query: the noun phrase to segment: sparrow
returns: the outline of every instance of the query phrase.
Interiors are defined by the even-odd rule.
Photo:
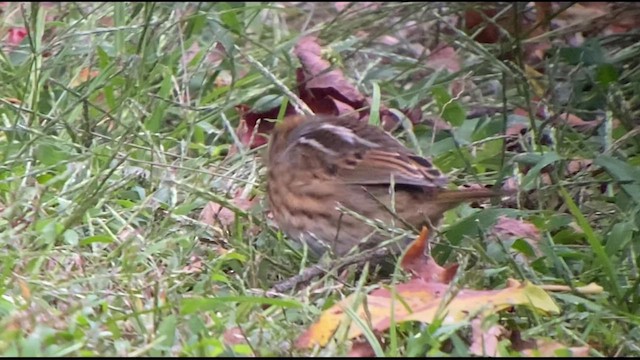
[[[420,230],[423,226],[436,227],[445,212],[462,203],[499,196],[502,192],[487,188],[447,189],[448,179],[428,158],[415,154],[382,128],[348,117],[291,115],[275,126],[270,138],[267,151],[267,199],[274,221],[282,232],[292,239],[306,244],[311,251],[318,256],[330,251],[336,257],[344,256],[352,251],[362,251],[385,243],[390,237],[389,229]],[[394,247],[394,253],[402,251],[404,244],[388,244]]]

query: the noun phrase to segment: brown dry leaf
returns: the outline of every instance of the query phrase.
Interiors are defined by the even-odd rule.
[[[209,225],[214,225],[218,222],[226,226],[232,224],[235,219],[235,213],[229,209],[217,203],[212,202],[208,202],[202,210],[199,216],[199,221],[200,221]]]
[[[194,42],[183,54],[181,63],[186,65],[190,63],[193,60],[200,50],[200,45],[196,42]]]
[[[459,72],[461,68],[460,64],[460,60],[456,51],[453,47],[449,46],[444,46],[437,49],[433,50],[426,60],[425,66],[431,68],[435,70],[443,68],[449,71],[451,73]]]
[[[210,65],[214,67],[217,67],[221,65],[222,61],[226,58],[227,58],[228,54],[224,46],[221,42],[216,42],[215,46],[213,47],[212,51],[207,54],[206,59],[211,63]]]
[[[87,81],[96,77],[100,74],[98,70],[91,70],[91,68],[82,68],[78,74],[71,82],[69,86],[72,87],[76,87],[86,82]]]
[[[106,16],[102,17],[97,20],[97,24],[101,26],[102,27],[113,27],[115,23],[113,17],[109,16]]]
[[[567,355],[564,351],[558,354],[557,351],[562,350],[569,351],[569,357],[589,357],[590,346],[574,347],[568,347],[558,342],[548,339],[538,339],[533,342],[528,342],[526,347],[515,349],[518,351],[525,357],[567,357]]]
[[[419,236],[409,247],[401,261],[401,265],[404,270],[425,281],[431,282],[431,281],[444,284],[448,284],[454,277],[458,268],[458,264],[453,264],[446,268],[439,266],[431,256],[425,256],[424,253],[426,247],[428,234],[428,229],[423,227]]]
[[[17,281],[20,288],[21,294],[24,300],[25,299],[26,301],[30,301],[31,297],[31,292],[29,287],[27,283],[23,280],[19,278],[18,277]]]
[[[214,80],[214,83],[215,87],[219,88],[231,85],[233,81],[233,77],[230,71],[228,70],[219,70],[218,74]],[[241,77],[240,75],[237,77]]]
[[[359,11],[368,9],[373,10],[377,9],[380,7],[381,3],[375,2],[336,2],[335,1],[334,6],[337,11],[341,12],[344,10],[351,4],[351,10],[357,10]]]
[[[608,23],[606,27],[602,32],[602,36],[608,36],[616,34],[626,33],[634,30],[640,27],[640,23],[638,21],[638,15],[630,12],[628,13],[624,13],[620,16],[615,19],[616,20]]]
[[[566,167],[566,175],[569,176],[575,175],[581,171],[591,167],[593,160],[587,159],[577,159],[569,161],[569,162]]]
[[[464,30],[469,34],[473,34],[477,29],[475,27],[484,26],[483,30],[475,37],[475,40],[481,43],[495,43],[500,40],[501,36],[499,28],[494,24],[484,24],[486,21],[484,17],[491,18],[497,14],[497,9],[486,9],[481,12],[474,10],[466,11],[464,15],[464,23],[465,27]]]
[[[453,128],[450,124],[440,117],[436,115],[432,115],[420,120],[429,126],[434,130],[432,131],[446,130],[450,130]],[[420,122],[418,121],[412,121],[414,124]]]
[[[190,259],[190,263],[183,268],[182,271],[189,274],[197,273],[201,273],[204,269],[204,265],[202,259],[198,256],[193,255]]]
[[[530,245],[534,252],[535,257],[540,257],[542,253],[539,248],[539,244],[541,240],[541,236],[539,231],[534,224],[524,220],[509,218],[503,215],[499,217],[495,225],[492,227],[491,234],[488,238],[490,240],[504,241],[522,239]],[[516,256],[516,260],[526,262],[528,256],[519,252]]]
[[[591,121],[586,121],[582,119],[576,115],[568,113],[560,113],[555,119],[554,124],[557,125],[567,124],[578,131],[583,132],[589,132],[595,129],[601,125],[605,118],[599,118],[595,120]]]
[[[226,330],[223,334],[223,340],[225,344],[231,346],[246,343],[246,340],[242,330],[238,327],[233,327],[231,328]]]
[[[504,5],[500,3],[491,2],[483,4],[485,6],[480,11],[473,9],[467,10],[464,14],[464,30],[469,34],[474,33],[482,27],[482,31],[475,37],[476,41],[483,43],[495,43],[501,40],[506,33],[514,35],[517,28],[522,34],[526,33],[544,23],[547,14],[551,9],[547,6],[541,6],[537,3],[528,3],[526,7],[531,7],[530,10],[520,14],[518,19],[522,22],[516,27],[516,7],[512,6],[504,12]],[[496,19],[499,10],[501,13]],[[494,17],[496,22],[491,21]],[[533,33],[538,33],[534,29]],[[535,17],[530,15],[535,14]]]
[[[549,118],[550,114],[548,106],[545,101],[541,100],[541,98],[535,95],[530,103],[531,109],[532,107],[533,116],[538,119],[545,120]],[[523,117],[528,117],[529,115],[528,111],[522,108],[515,108],[513,112],[516,115],[525,116]]]
[[[388,35],[382,35],[376,39],[376,42],[388,46],[394,46],[400,44],[400,40],[395,37]],[[369,34],[365,33],[363,35],[362,33],[362,38],[366,38]]]
[[[516,30],[521,34],[527,34],[529,38],[534,38],[547,33],[550,29],[549,19],[556,9],[554,9],[551,3],[539,2],[533,2],[526,5],[529,9],[516,18],[516,7],[512,6],[495,20],[495,24],[490,21],[488,22],[485,18],[491,19],[504,10],[504,5],[496,3],[486,3],[489,7],[479,11],[474,9],[466,11],[464,15],[464,30],[469,34],[473,33],[483,26],[483,30],[474,38],[479,42],[484,43],[496,43],[502,40],[507,33],[516,36]],[[524,43],[524,50],[526,62],[531,65],[536,64],[543,60],[546,51],[552,47],[547,37],[534,42],[528,42]],[[505,53],[506,58],[513,56],[513,53]],[[520,24],[516,25],[516,19],[520,19]]]
[[[124,242],[129,240],[137,236],[141,236],[143,232],[139,229],[128,226],[124,228],[117,234],[117,237],[120,242]]]
[[[522,220],[510,218],[503,216],[499,217],[497,223],[493,226],[493,231],[495,235],[502,238],[507,237],[516,237],[525,239],[532,242],[532,245],[538,243],[541,239],[540,233],[536,226],[529,222]]]
[[[554,28],[567,29],[575,26],[578,30],[563,36],[571,46],[581,46],[585,38],[599,36],[607,36],[613,34],[625,33],[636,29],[639,24],[637,19],[640,13],[635,5],[630,3],[583,2],[577,3],[566,9],[551,20]],[[555,5],[554,11],[558,11],[561,5]]]
[[[589,5],[582,3],[576,3],[555,16],[553,23],[560,27],[566,27],[581,22],[587,22],[596,18],[607,15],[611,10],[608,3],[604,2],[599,3],[593,3]]]
[[[506,329],[499,325],[493,325],[487,329],[483,329],[483,322],[482,318],[477,318],[471,321],[472,339],[472,343],[470,346],[469,351],[473,354],[479,356],[489,356],[493,357],[498,356],[498,342],[506,335]]]
[[[552,48],[552,44],[547,41],[542,41],[540,42],[532,43],[528,43],[524,45],[525,60],[527,64],[536,65],[540,64],[544,59],[547,51]]]
[[[353,343],[353,344],[346,357],[348,357],[372,358],[376,356],[375,352],[368,341],[358,341]]]
[[[23,102],[19,99],[15,98],[6,98],[2,99],[12,104],[17,105],[19,105]]]
[[[361,303],[355,312],[365,323],[371,323],[375,332],[384,331],[392,324],[390,310],[394,309],[393,317],[396,323],[408,321],[418,321],[430,324],[438,314],[446,314],[443,324],[453,324],[463,321],[471,314],[485,315],[497,312],[518,305],[526,305],[547,313],[559,313],[559,309],[549,295],[537,286],[527,282],[521,284],[514,280],[510,281],[509,286],[501,290],[478,290],[462,289],[445,305],[442,313],[438,312],[444,297],[448,293],[450,285],[413,279],[408,282],[396,286],[395,292],[398,298],[392,299],[392,293],[386,288],[376,289],[365,297],[366,309]],[[358,294],[352,294],[323,313],[318,321],[305,331],[296,341],[296,346],[300,348],[308,348],[317,344],[321,346],[326,345],[339,325],[345,321],[349,321],[349,316],[345,314],[345,308],[351,307]],[[352,339],[362,335],[362,329],[354,322],[350,322],[347,338]]]
[[[203,222],[209,225],[214,225],[218,223],[223,226],[228,226],[234,223],[237,214],[232,210],[220,204],[213,202],[208,202],[199,215],[199,221]],[[240,195],[240,191],[239,190],[231,201],[231,202],[237,209],[245,211],[251,208],[256,203],[256,198],[248,199]]]

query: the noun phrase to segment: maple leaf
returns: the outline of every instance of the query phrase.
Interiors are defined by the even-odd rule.
[[[476,290],[452,287],[447,283],[452,277],[451,270],[440,267],[430,258],[418,260],[425,248],[427,232],[424,228],[420,235],[412,244],[401,261],[404,268],[418,275],[407,282],[398,284],[393,288],[379,288],[366,295],[359,304],[355,303],[360,294],[353,294],[335,304],[321,315],[317,322],[311,325],[296,341],[296,347],[307,348],[316,345],[324,346],[328,343],[336,330],[342,324],[348,325],[347,338],[352,339],[362,336],[363,330],[358,323],[370,324],[373,331],[378,333],[387,330],[392,324],[392,318],[395,323],[410,321],[430,323],[442,316],[442,324],[456,324],[477,316],[484,316],[519,305],[527,306],[545,313],[558,313],[559,309],[553,300],[543,289],[526,281],[523,283],[510,279],[504,289],[496,290]],[[351,321],[349,308],[362,321]],[[436,275],[429,275],[426,271],[434,271]]]

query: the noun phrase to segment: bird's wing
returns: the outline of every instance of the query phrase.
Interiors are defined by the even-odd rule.
[[[328,174],[338,180],[348,184],[389,184],[392,176],[395,184],[401,184],[431,187],[444,187],[448,179],[427,159],[412,153],[389,134],[381,129],[364,123],[358,122],[330,121],[332,122],[312,122],[304,125],[293,134],[293,138],[289,146],[289,152],[297,152],[304,155],[298,159],[321,159],[320,163],[326,170]],[[313,161],[315,167],[319,162]]]

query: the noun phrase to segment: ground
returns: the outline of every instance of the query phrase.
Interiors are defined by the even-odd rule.
[[[561,312],[551,316],[518,305],[486,320],[509,331],[498,336],[504,354],[520,354],[523,340],[541,340],[587,350],[591,356],[640,356],[640,302],[638,266],[640,210],[639,59],[637,20],[640,8],[633,4],[531,3],[494,8],[476,3],[0,3],[2,51],[0,71],[0,322],[0,354],[7,356],[98,356],[343,355],[356,348],[339,336],[325,347],[298,348],[295,341],[332,305],[348,296],[391,283],[355,269],[314,279],[301,288],[274,295],[264,291],[300,272],[315,261],[278,231],[269,214],[265,198],[264,144],[273,120],[304,106],[317,113],[342,113],[359,110],[362,120],[385,126],[407,146],[428,157],[451,178],[451,187],[491,185],[504,178],[520,195],[502,202],[465,205],[448,212],[430,247],[437,264],[459,264],[453,285],[487,292],[504,288],[509,278],[541,285],[561,285],[573,289],[595,283],[602,291],[548,291]],[[474,354],[472,318],[454,325],[408,321],[365,340],[379,354],[409,356]]]

